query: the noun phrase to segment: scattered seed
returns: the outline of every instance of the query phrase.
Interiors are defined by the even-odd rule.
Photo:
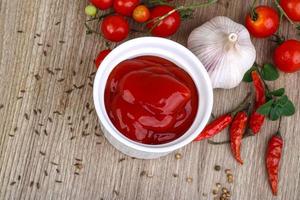
[[[43,46],[43,44],[41,43],[37,43],[38,46]]]
[[[30,187],[31,187],[35,184],[34,183],[32,180],[30,183]]]
[[[223,193],[221,196],[221,197],[226,198],[227,197],[226,193]]]
[[[38,181],[36,184],[37,189],[41,188],[40,187],[40,183]]]
[[[100,142],[96,142],[96,145],[101,145],[103,143]]]
[[[21,179],[21,175],[18,175],[17,180],[20,181]]]
[[[216,183],[216,187],[219,188],[221,188],[221,184],[220,183]]]
[[[48,120],[51,124],[53,121],[51,117],[48,117]]]
[[[127,159],[123,158],[120,158],[118,161],[119,163],[125,161]]]
[[[58,82],[62,82],[66,79],[62,78],[57,80]]]
[[[102,135],[98,133],[94,133],[96,137],[102,137]]]
[[[71,126],[74,124],[71,122],[69,122],[68,125]]]
[[[226,197],[231,197],[231,195],[228,191],[226,194]]]
[[[175,154],[175,159],[178,160],[180,160],[182,158],[182,154],[178,153]]]
[[[218,190],[217,189],[213,189],[212,191],[213,195],[217,195],[218,194]]]
[[[57,25],[58,25],[62,22],[59,21],[54,24]]]
[[[226,169],[225,172],[227,174],[232,174],[231,169]]]
[[[19,91],[22,93],[24,93],[27,92],[23,89]]]
[[[42,77],[38,74],[35,74],[34,76],[36,80],[40,80],[41,78]]]
[[[51,161],[50,163],[53,165],[58,166],[59,164],[55,162]]]
[[[18,129],[18,127],[15,127],[13,131],[16,132]]]
[[[69,139],[71,140],[75,139],[75,136],[73,136]]]
[[[29,120],[29,116],[26,112],[24,115],[24,116],[26,120]]]
[[[48,176],[48,173],[45,169],[44,171],[44,175],[47,176]]]
[[[70,89],[66,91],[65,92],[65,93],[70,94],[73,90],[74,89]]]
[[[60,180],[55,180],[56,183],[62,183],[62,181]]]
[[[120,193],[116,190],[114,190],[113,193],[118,196],[119,194]]]
[[[8,134],[9,137],[14,137],[16,135]]]
[[[186,182],[191,183],[193,182],[193,178],[189,177],[187,177],[186,180]]]
[[[38,152],[43,156],[47,155],[46,154],[45,152],[41,151]]]
[[[64,44],[65,42],[66,41],[60,40],[59,43]]]
[[[82,89],[84,86],[84,84],[78,86],[75,84],[73,84],[74,88],[78,89]]]
[[[227,189],[223,187],[222,190],[223,193],[227,193],[229,191]]]
[[[174,178],[177,178],[179,175],[175,173],[172,174]]]
[[[141,171],[140,175],[141,177],[146,175],[148,173],[145,171]]]
[[[73,173],[76,175],[79,175],[79,173],[77,172]]]
[[[85,131],[83,131],[82,134],[83,137],[89,136],[91,134],[89,133],[85,133]]]
[[[220,171],[221,170],[221,166],[219,165],[215,165],[214,169],[216,170],[214,171]]]
[[[35,35],[38,37],[42,36],[41,35],[37,33]]]
[[[47,67],[46,70],[49,74],[54,75],[54,73],[51,69]]]
[[[18,30],[17,33],[23,33],[23,31],[22,30]]]
[[[62,115],[62,113],[58,111],[54,111],[53,114]]]
[[[71,116],[69,116],[68,115],[67,120],[70,120],[71,118]]]
[[[9,184],[12,186],[16,184],[16,181],[13,181]]]
[[[39,131],[35,129],[34,132],[36,135],[40,135]]]
[[[78,162],[74,164],[75,167],[80,170],[83,168],[83,164],[82,163],[78,163]]]

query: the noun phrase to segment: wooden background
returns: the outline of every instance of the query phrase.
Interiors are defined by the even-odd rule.
[[[291,118],[284,118],[282,130],[285,142],[279,194],[277,198],[272,197],[267,181],[264,163],[264,155],[268,138],[274,133],[277,123],[268,122],[258,136],[244,140],[242,154],[246,163],[241,167],[233,160],[228,146],[211,146],[205,141],[191,144],[179,150],[183,159],[175,160],[175,152],[158,160],[139,160],[128,157],[115,150],[102,136],[98,128],[98,120],[93,108],[91,83],[95,69],[93,62],[96,53],[105,47],[105,41],[96,35],[86,35],[83,23],[87,19],[83,11],[88,2],[80,0],[0,0],[0,7],[0,156],[0,199],[79,199],[101,199],[105,200],[116,199],[159,199],[213,199],[212,190],[217,182],[224,184],[231,191],[233,200],[268,200],[272,199],[295,200],[300,197],[300,158],[299,111]],[[242,0],[219,0],[219,3],[208,8],[197,10],[194,18],[183,23],[180,31],[172,39],[184,44],[191,30],[214,16],[226,15],[242,23],[246,13],[248,1]],[[245,94],[246,83],[233,90],[215,90],[215,98],[214,113],[218,115],[232,109]],[[283,75],[271,87],[285,86],[288,94],[300,109],[299,85],[300,73],[288,75]],[[262,63],[271,61],[271,54],[274,44],[267,40],[254,40],[258,57],[257,62]],[[234,173],[234,184],[227,184],[224,171],[227,167]],[[286,22],[284,32],[292,37],[296,35],[291,26]],[[224,133],[214,139],[219,140],[227,137]],[[213,170],[216,164],[221,166],[221,171]],[[131,38],[141,36],[140,34],[132,34]],[[272,2],[265,0],[260,3]]]

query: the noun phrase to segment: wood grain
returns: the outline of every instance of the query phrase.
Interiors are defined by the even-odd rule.
[[[259,136],[244,140],[242,154],[246,162],[241,168],[233,159],[228,146],[212,146],[205,142],[193,143],[178,151],[183,155],[182,160],[176,160],[174,154],[155,160],[138,160],[127,157],[115,150],[101,135],[96,114],[93,109],[92,91],[90,74],[95,71],[93,60],[97,52],[105,47],[105,41],[96,35],[86,35],[83,24],[86,19],[83,11],[88,2],[79,0],[41,0],[22,1],[18,0],[0,0],[0,101],[0,131],[0,199],[102,199],[106,200],[115,199],[158,199],[213,199],[212,190],[218,181],[230,189],[233,200],[249,199],[264,200],[278,199],[289,200],[300,199],[300,162],[299,111],[291,118],[284,118],[282,130],[285,141],[284,155],[282,164],[279,197],[272,197],[267,181],[264,164],[264,155],[267,140],[276,129],[277,123],[267,122]],[[191,30],[216,15],[226,15],[242,23],[246,12],[249,1],[233,0],[220,0],[218,4],[204,9],[199,9],[195,14],[194,18],[183,23],[180,32],[171,38],[183,44]],[[220,114],[231,109],[243,97],[248,86],[244,84],[233,90],[215,90],[214,114]],[[300,109],[299,83],[300,73],[287,75],[282,74],[279,80],[270,85],[275,88],[285,85],[288,94]],[[258,53],[258,63],[271,62],[271,54],[274,44],[267,40],[254,40]],[[227,184],[224,169],[230,168],[234,175],[234,184]],[[286,23],[282,32],[296,38],[292,26]],[[215,164],[221,165],[221,171],[214,171]],[[224,133],[214,139],[219,140],[227,137]],[[132,34],[131,38],[141,36],[140,34]],[[73,87],[77,86],[84,85],[80,90]],[[192,181],[186,182],[190,176]],[[260,2],[267,4],[266,0]]]

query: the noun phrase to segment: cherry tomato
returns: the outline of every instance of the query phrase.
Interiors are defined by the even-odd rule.
[[[274,62],[278,69],[279,69],[284,72],[288,73],[292,73],[300,70],[300,42],[296,40],[287,40],[275,49],[274,56],[273,55]]]
[[[176,11],[175,11],[171,14],[162,20],[157,23],[155,19],[157,19],[175,9],[173,7],[165,5],[160,5],[162,6],[157,6],[153,8],[150,12],[150,20],[151,22],[147,24],[148,29],[152,29],[151,33],[156,36],[163,37],[167,37],[173,35],[179,29],[181,21],[180,14]],[[152,27],[155,26],[154,28]]]
[[[135,21],[140,22],[145,22],[149,19],[150,15],[150,12],[148,8],[144,5],[140,5],[138,6],[134,9],[133,14],[132,16]]]
[[[115,11],[120,14],[126,16],[131,16],[135,8],[140,4],[140,0],[114,0],[113,6]]]
[[[251,35],[258,38],[263,38],[268,37],[272,35],[278,30],[279,26],[279,16],[275,9],[271,7],[267,6],[259,6],[254,9],[256,16],[251,16],[249,13],[246,17],[246,22],[245,24],[247,28]]]
[[[94,62],[96,66],[96,68],[99,68],[100,65],[104,59],[111,51],[111,49],[105,49],[107,50],[102,50],[98,55]]]
[[[90,2],[91,3],[99,9],[104,10],[108,9],[108,8],[112,7],[113,3],[113,0],[89,0]]]
[[[104,18],[102,23],[101,26],[101,30],[103,34],[103,35],[106,39],[114,42],[118,42],[123,40],[128,36],[129,30],[129,25],[127,21],[123,16],[117,15],[112,15]]]
[[[281,0],[280,3],[281,6],[288,16],[288,17],[294,21],[300,21],[300,1],[298,0]]]

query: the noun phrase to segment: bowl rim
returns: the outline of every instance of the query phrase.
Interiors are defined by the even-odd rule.
[[[168,39],[156,37],[140,37],[125,42],[114,49],[110,53],[102,62],[98,69],[94,80],[93,89],[93,98],[96,112],[101,123],[105,130],[117,140],[121,143],[136,150],[151,153],[164,153],[173,151],[182,147],[190,143],[197,137],[209,120],[212,111],[213,103],[213,88],[208,73],[200,61],[190,50],[178,43]],[[198,109],[194,121],[189,129],[180,137],[170,142],[164,144],[154,145],[144,144],[133,141],[125,136],[116,129],[109,118],[104,105],[104,92],[107,79],[110,73],[116,66],[119,63],[126,59],[132,58],[128,55],[125,59],[120,59],[114,67],[110,63],[114,61],[123,52],[130,52],[129,49],[134,51],[134,47],[140,46],[140,48],[148,47],[146,45],[157,45],[160,51],[169,52],[166,49],[178,51],[178,54],[185,54],[185,58],[194,63],[197,67],[197,70],[201,73],[202,83],[206,86],[199,86],[193,77],[196,75],[189,74],[192,78],[196,86],[200,102],[202,98],[206,99],[206,103],[205,107],[201,106],[206,110],[200,110],[200,103],[198,103]],[[195,128],[196,120],[199,116],[199,112],[204,112],[204,113],[198,128],[195,129],[200,131],[199,132],[193,133],[189,133],[191,128]],[[139,55],[153,55],[168,59],[178,65],[172,58],[166,58],[165,54],[160,53],[156,51],[153,52],[148,50],[150,52]],[[206,95],[202,97],[199,93],[200,87],[206,89]]]

